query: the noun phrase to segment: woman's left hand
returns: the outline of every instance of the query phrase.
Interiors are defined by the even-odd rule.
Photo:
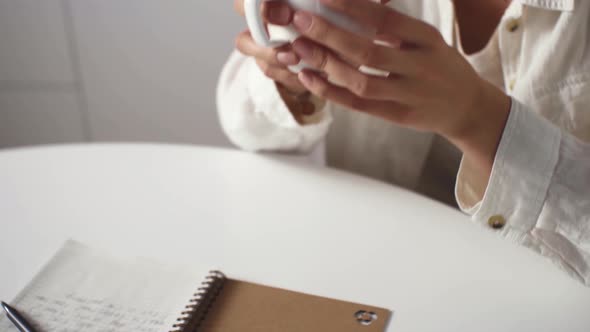
[[[350,17],[373,32],[370,36],[362,37],[337,27],[320,17],[301,11],[296,12],[293,23],[304,37],[294,42],[293,49],[302,60],[328,75],[333,84],[312,71],[305,71],[299,74],[299,79],[312,93],[351,109],[377,116],[403,126],[441,134],[463,150],[474,150],[479,153],[486,153],[490,170],[510,109],[511,99],[501,91],[482,79],[458,51],[446,44],[438,30],[429,24],[402,14],[386,6],[366,0],[320,0],[323,4]],[[361,65],[390,72],[389,78],[364,74],[357,69]],[[385,41],[388,45],[375,44],[374,40]]]

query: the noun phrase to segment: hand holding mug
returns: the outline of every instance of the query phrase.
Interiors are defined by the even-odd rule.
[[[276,48],[262,46],[257,44],[252,37],[251,33],[246,30],[239,34],[236,40],[236,47],[242,54],[253,57],[260,68],[264,75],[275,81],[282,97],[288,105],[291,112],[296,120],[301,123],[304,115],[309,115],[315,113],[315,108],[311,102],[307,101],[300,102],[300,96],[304,96],[308,91],[300,82],[297,75],[286,68],[290,65],[297,65],[300,61],[298,57],[292,52],[289,44]],[[294,12],[287,4],[280,2],[269,2],[262,5],[261,12],[265,22],[278,26],[287,26],[291,24]],[[235,0],[234,7],[239,14],[244,15],[244,0]]]
[[[336,85],[312,71],[304,71],[298,75],[300,80],[312,93],[349,109],[376,116],[399,125],[423,131],[439,133],[464,152],[464,157],[489,175],[495,156],[511,108],[511,98],[498,88],[481,77],[458,50],[448,45],[442,35],[434,26],[385,6],[370,1],[356,0],[319,0],[325,5],[350,17],[365,26],[372,27],[375,33],[372,37],[351,34],[319,16],[303,11],[296,11],[292,22],[303,36],[293,45],[298,57],[326,73],[329,77],[344,84]],[[392,73],[387,77],[376,77],[359,72],[357,63]],[[374,40],[386,41],[388,45],[377,45]],[[342,60],[341,54],[347,55],[347,61]]]

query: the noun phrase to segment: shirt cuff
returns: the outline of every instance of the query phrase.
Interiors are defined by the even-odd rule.
[[[244,105],[237,105],[248,111],[225,112],[235,114],[232,119],[226,121],[226,131],[233,141],[242,148],[249,151],[283,151],[305,153],[312,151],[323,139],[327,133],[332,122],[332,115],[330,111],[330,103],[313,103],[320,106],[313,116],[306,117],[303,125],[299,124],[292,114],[279,92],[274,81],[265,76],[253,60],[248,59],[247,67],[243,68],[245,72],[243,92],[246,97],[243,101]],[[234,127],[229,126],[228,123],[233,123]],[[241,78],[232,78],[236,81]]]
[[[496,229],[506,237],[522,244],[533,240],[529,235],[536,225],[540,214],[558,161],[561,136],[559,128],[540,116],[525,108],[522,104],[513,98],[511,111],[498,149],[490,178],[487,184],[478,176],[475,168],[463,159],[458,175],[456,189],[456,197],[461,209],[472,216],[476,223]]]

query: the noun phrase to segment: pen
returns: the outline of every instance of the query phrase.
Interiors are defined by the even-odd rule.
[[[3,308],[6,312],[7,316],[12,323],[17,327],[19,331],[24,332],[35,332],[35,330],[17,310],[11,307],[7,304],[3,302],[1,302],[2,309]]]

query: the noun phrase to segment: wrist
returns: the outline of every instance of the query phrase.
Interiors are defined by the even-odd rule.
[[[303,101],[309,100],[311,94],[308,90],[294,89],[290,88],[285,85],[278,82],[275,82],[275,84],[281,95],[281,96],[292,100],[304,102]]]
[[[294,91],[279,83],[275,83],[279,94],[294,118],[300,125],[304,125],[315,119],[314,115],[320,111],[324,104],[321,100],[316,100],[312,94],[308,90],[300,91]]]
[[[447,138],[463,152],[465,157],[486,173],[491,173],[497,150],[500,142],[510,113],[512,101],[510,97],[494,86],[485,81],[481,95],[469,116],[464,129],[454,135],[448,135]]]

